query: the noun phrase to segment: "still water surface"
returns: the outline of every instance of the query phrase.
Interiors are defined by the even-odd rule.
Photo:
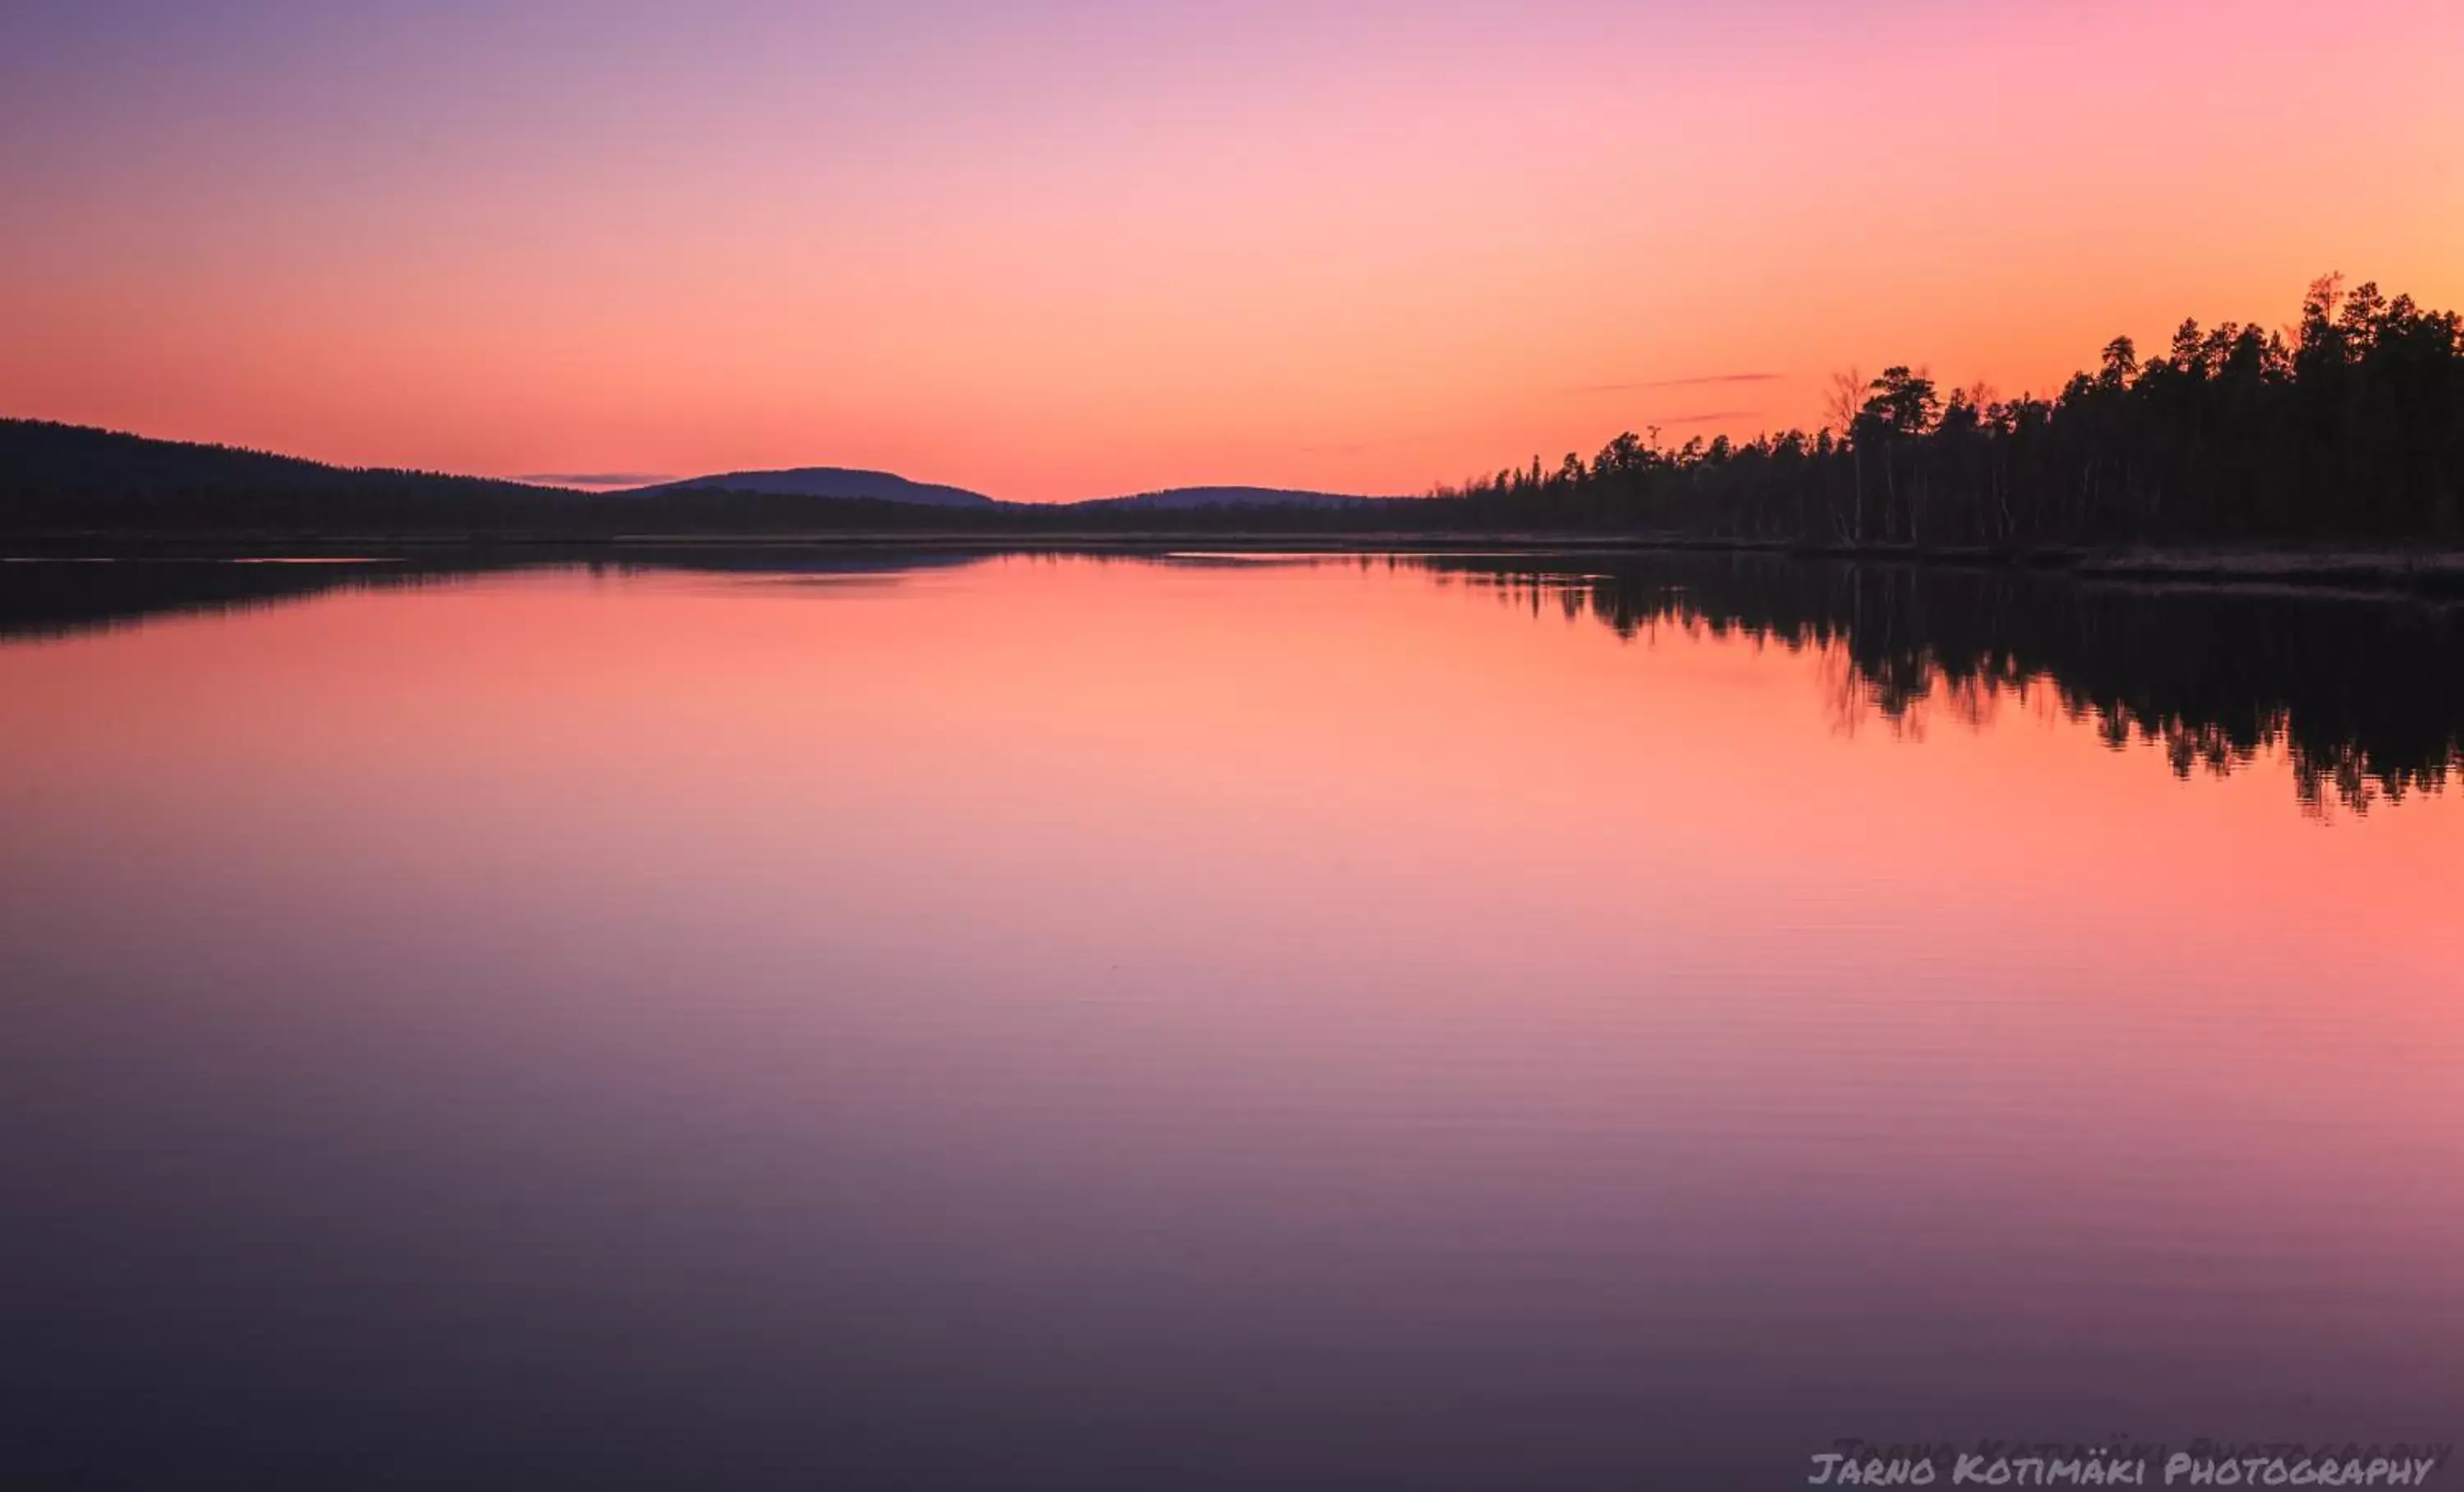
[[[2226,615],[2057,582],[1992,602],[2011,649],[1946,645],[1977,597],[1907,576],[1817,576],[1818,603],[1719,602],[1746,569],[1659,577],[1520,563],[1005,557],[815,567],[210,577],[184,566],[102,581],[0,572],[0,1481],[89,1486],[1787,1487],[1834,1441],[2464,1439],[2464,791],[2439,790],[2459,680],[2452,616],[2347,600]],[[2257,679],[2230,638],[2335,642]]]

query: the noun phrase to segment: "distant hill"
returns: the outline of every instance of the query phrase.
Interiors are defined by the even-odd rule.
[[[781,496],[894,501],[945,507],[981,509],[1029,506],[1006,502],[964,488],[913,481],[892,474],[866,470],[818,467],[787,470],[715,474],[636,490],[644,494],[694,490],[748,492]],[[1051,510],[1108,511],[1178,511],[1213,508],[1291,506],[1320,508],[1347,507],[1377,501],[1367,497],[1243,485],[1188,487],[1037,506]]]
[[[869,473],[744,473],[613,494],[433,473],[346,467],[224,446],[171,441],[45,421],[0,419],[0,532],[67,535],[407,535],[578,537],[675,533],[763,533],[863,529],[938,530],[999,523],[1014,509],[975,494]]]
[[[1081,508],[1130,510],[1185,510],[1214,507],[1266,507],[1270,506],[1346,507],[1385,501],[1364,496],[1250,486],[1229,485],[1177,488],[1120,497],[1087,500],[1068,505]]]
[[[393,493],[414,488],[553,500],[564,490],[505,480],[395,469],[345,467],[231,446],[161,440],[94,428],[33,420],[0,419],[0,492],[88,495],[99,501],[231,495]]]
[[[709,475],[633,490],[636,496],[697,490],[747,492],[775,496],[904,502],[940,507],[983,509],[1001,505],[989,496],[949,485],[916,482],[890,473],[828,467],[815,467],[772,471],[749,471]]]
[[[243,538],[431,536],[463,539],[547,539],[850,532],[1016,534],[1174,529],[1223,533],[1264,521],[1282,528],[1334,530],[1369,520],[1417,523],[1441,515],[1426,503],[1252,486],[1191,487],[1070,503],[1010,503],[957,487],[912,481],[889,473],[831,468],[721,473],[613,493],[426,472],[347,467],[225,446],[155,440],[132,434],[42,421],[0,419],[0,533],[18,535]]]

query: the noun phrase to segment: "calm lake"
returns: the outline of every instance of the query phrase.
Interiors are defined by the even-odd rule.
[[[0,1483],[100,1487],[1701,1488],[1799,1486],[1833,1443],[2464,1440],[2464,624],[2453,605],[2291,591],[2160,591],[2027,573],[1839,568],[1721,557],[771,555],[477,570],[409,565],[0,564]]]

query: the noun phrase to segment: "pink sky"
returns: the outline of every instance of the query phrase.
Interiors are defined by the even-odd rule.
[[[798,464],[868,465],[1030,500],[1224,480],[1401,493],[1659,424],[1668,438],[1815,421],[1832,369],[1906,360],[1953,382],[2047,390],[2118,331],[2159,343],[2182,316],[2288,321],[2305,281],[2331,269],[2447,305],[2464,301],[2464,8],[2428,2],[2058,5],[1459,3],[995,6],[980,0],[874,7],[574,5],[151,4],[13,9],[0,31],[0,412],[265,447],[334,460],[482,472],[673,474]]]

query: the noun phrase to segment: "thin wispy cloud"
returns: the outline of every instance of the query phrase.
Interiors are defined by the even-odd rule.
[[[523,473],[512,479],[518,481],[549,485],[583,488],[597,487],[626,487],[649,485],[674,479],[673,475],[664,473],[605,472]]]
[[[1737,372],[1656,380],[1578,386],[1561,391],[1571,393],[1595,393],[1637,391],[1710,386],[1757,384],[1779,381],[1788,375],[1776,372]]]
[[[1716,411],[1678,415],[1654,417],[1648,422],[1653,425],[1664,427],[1713,423],[1733,420],[1746,420],[1758,418],[1762,415],[1760,411]]]

